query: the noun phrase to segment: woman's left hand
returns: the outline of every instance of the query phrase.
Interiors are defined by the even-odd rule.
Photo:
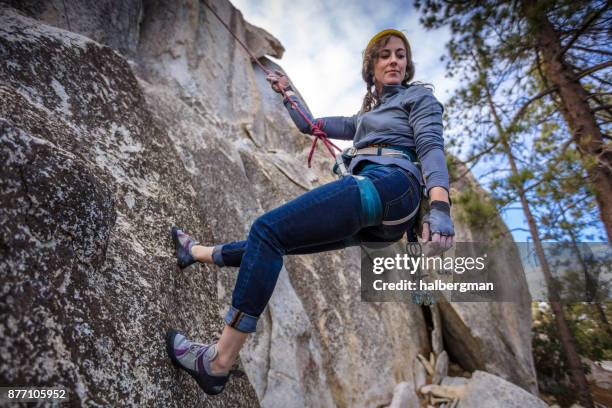
[[[430,212],[423,218],[422,235],[423,242],[431,241],[433,245],[443,252],[451,248],[453,244],[455,232],[454,231],[454,226],[450,216],[450,206],[448,203],[441,201],[432,201]]]

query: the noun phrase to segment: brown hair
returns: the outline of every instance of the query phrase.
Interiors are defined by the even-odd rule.
[[[386,45],[393,34],[387,34],[376,40],[373,45],[364,51],[362,70],[362,77],[366,84],[366,94],[363,100],[361,111],[363,113],[370,111],[374,105],[378,102],[378,98],[372,93],[372,87],[375,85],[374,80],[374,67],[381,49]],[[394,36],[401,39],[406,48],[406,53],[407,63],[405,76],[401,83],[402,85],[406,85],[413,79],[415,71],[414,64],[412,60],[412,56],[410,46],[402,37]]]

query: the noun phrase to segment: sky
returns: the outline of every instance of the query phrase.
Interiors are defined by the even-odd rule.
[[[444,45],[449,35],[447,29],[428,33],[418,23],[419,15],[410,2],[386,1],[341,1],[300,0],[292,1],[270,0],[233,0],[233,4],[242,12],[247,21],[266,30],[280,40],[286,50],[282,59],[276,60],[283,68],[300,91],[315,116],[352,115],[359,110],[365,90],[365,84],[361,77],[362,52],[371,37],[380,30],[393,27],[404,32],[411,43],[416,70],[415,79],[434,84],[436,96],[443,101],[447,99],[455,85],[455,81],[444,77],[444,67],[439,58],[444,52]]]
[[[280,65],[297,88],[315,117],[332,116],[352,116],[359,110],[366,88],[361,76],[362,52],[372,36],[383,29],[394,28],[405,33],[411,45],[415,67],[415,80],[432,84],[437,98],[443,103],[448,100],[458,85],[455,78],[446,78],[445,73],[445,64],[439,60],[446,52],[445,45],[451,35],[448,29],[426,30],[419,22],[419,14],[410,1],[291,0],[231,0],[249,23],[262,28],[280,40],[286,51],[280,60],[272,59]],[[521,211],[511,210],[503,212],[502,216],[510,228],[527,228]],[[516,241],[527,241],[528,233],[518,230],[512,233]],[[339,147],[347,147],[351,143],[339,141]],[[475,174],[477,178],[480,171],[477,167]]]

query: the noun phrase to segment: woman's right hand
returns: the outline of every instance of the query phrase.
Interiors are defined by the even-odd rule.
[[[290,86],[290,84],[287,76],[280,71],[275,70],[275,72],[267,75],[266,80],[270,82],[272,88],[275,92],[282,93],[281,90],[287,90]]]

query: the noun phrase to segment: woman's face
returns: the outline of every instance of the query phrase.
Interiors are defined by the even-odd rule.
[[[375,86],[379,92],[383,85],[392,85],[401,83],[405,76],[407,64],[406,52],[406,48],[402,40],[395,36],[391,36],[386,44],[380,51],[374,66],[374,72]]]

